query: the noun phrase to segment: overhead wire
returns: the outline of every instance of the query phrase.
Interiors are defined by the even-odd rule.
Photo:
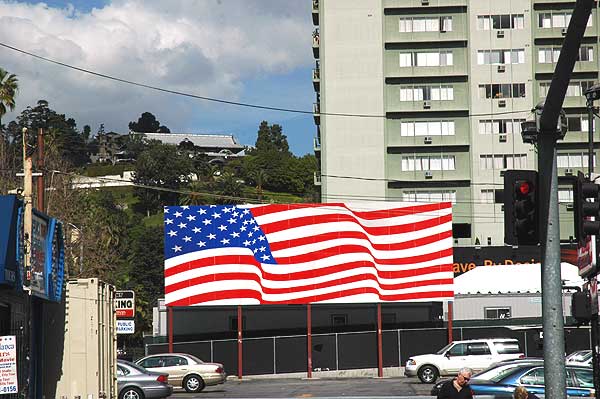
[[[40,60],[101,78],[107,79],[126,84],[166,93],[193,98],[206,101],[242,107],[284,112],[325,116],[355,117],[364,118],[387,118],[387,115],[366,114],[344,113],[318,112],[298,109],[288,108],[235,101],[200,95],[165,88],[149,84],[134,81],[99,72],[89,69],[76,66],[46,57],[0,42],[0,46],[5,48]],[[488,116],[508,114],[531,113],[531,110],[520,110],[516,111],[507,111],[491,113],[468,114],[469,117],[474,116]]]
[[[214,198],[228,199],[238,201],[243,201],[250,203],[270,204],[274,201],[266,199],[260,201],[256,198],[237,196],[231,196],[223,195],[207,192],[201,192],[190,190],[178,189],[128,182],[129,186],[146,189],[174,193],[184,195],[191,195],[206,196]],[[371,201],[390,202],[389,199],[395,199],[402,200],[402,197],[389,197],[354,195],[323,195],[324,198],[344,200],[352,199],[358,201],[367,200]],[[503,217],[501,212],[490,212],[468,213],[452,212],[455,217],[470,217],[490,219],[498,219]],[[452,202],[454,206],[455,204],[485,205],[501,205],[499,204],[482,201],[458,201],[441,201],[444,202]],[[52,170],[53,173],[67,175],[79,178],[89,178],[91,177],[71,172],[67,172],[56,170]],[[124,181],[116,178],[100,177],[94,177],[94,179],[123,183]],[[278,193],[270,193],[264,195],[271,197],[282,197],[289,198],[289,195]],[[431,203],[436,201],[411,201],[413,203]],[[83,186],[87,182],[81,182]],[[97,187],[88,187],[92,189]],[[278,204],[283,202],[274,202]],[[566,203],[561,205],[567,205]]]

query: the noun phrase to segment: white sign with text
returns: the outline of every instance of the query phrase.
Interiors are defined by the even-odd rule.
[[[0,336],[0,395],[18,393],[17,363],[16,352],[16,336]]]
[[[118,319],[116,324],[117,330],[117,334],[133,334],[135,330],[135,327],[134,320],[122,320]]]

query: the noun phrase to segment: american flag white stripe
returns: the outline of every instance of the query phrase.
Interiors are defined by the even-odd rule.
[[[274,303],[389,301],[415,301],[447,299],[453,296],[451,204],[419,205],[401,203],[361,204],[266,205],[230,207],[170,207],[165,210],[165,283],[166,303],[172,305]],[[198,221],[191,213],[203,215]]]

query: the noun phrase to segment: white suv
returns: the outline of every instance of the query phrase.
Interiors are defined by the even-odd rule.
[[[484,369],[488,367],[493,363],[500,361],[524,357],[524,353],[521,350],[518,340],[514,339],[506,339],[496,338],[494,339],[484,339],[460,341],[455,341],[449,344],[434,354],[429,354],[413,356],[407,360],[405,370],[405,376],[418,376],[421,381],[425,383],[433,383],[441,375],[451,375],[457,373],[460,368],[469,367],[475,371]]]

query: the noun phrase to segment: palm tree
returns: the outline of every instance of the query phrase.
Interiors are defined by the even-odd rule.
[[[4,179],[4,172],[6,168],[6,161],[7,163],[5,152],[7,143],[3,133],[1,119],[7,113],[7,109],[12,111],[15,106],[15,96],[18,89],[18,80],[14,74],[10,74],[0,67],[0,183],[0,187],[3,187],[6,186]],[[0,193],[0,194],[4,194],[5,188],[0,188]]]
[[[258,201],[261,202],[262,200],[262,191],[263,185],[268,179],[268,175],[265,171],[264,169],[258,169],[251,174],[251,178],[255,179],[257,193],[258,195]]]
[[[12,111],[15,107],[15,97],[18,90],[18,80],[15,74],[10,74],[5,70],[0,67],[0,126],[2,116],[6,114],[8,110]]]

